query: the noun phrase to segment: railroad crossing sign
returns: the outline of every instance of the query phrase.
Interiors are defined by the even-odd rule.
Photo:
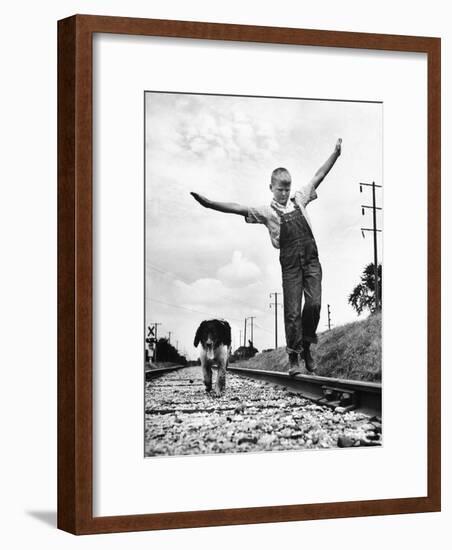
[[[154,327],[148,326],[148,332],[147,337],[145,340],[145,341],[148,345],[150,350],[152,351],[156,342],[155,333],[154,334],[155,326]]]

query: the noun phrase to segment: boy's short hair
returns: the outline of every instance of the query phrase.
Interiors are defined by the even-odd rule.
[[[279,183],[287,184],[291,185],[291,176],[289,172],[286,168],[282,167],[280,167],[275,169],[272,173],[271,178],[271,185],[273,185]]]

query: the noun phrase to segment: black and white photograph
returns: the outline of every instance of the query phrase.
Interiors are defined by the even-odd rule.
[[[377,447],[383,444],[381,406],[382,384],[382,293],[383,223],[383,103],[369,100],[349,101],[321,98],[265,97],[146,91],[144,95],[145,199],[144,411],[145,425],[144,441],[145,457]]]
[[[445,549],[449,546],[452,504],[445,463],[451,445],[449,385],[452,338],[446,337],[452,294],[449,290],[452,197],[449,191],[451,117],[447,115],[451,81],[452,30],[446,2],[404,4],[383,0],[371,10],[361,2],[223,2],[164,0],[131,2],[73,1],[42,4],[21,1],[4,4],[2,114],[4,135],[2,223],[3,403],[3,526],[0,538],[3,548],[89,549],[224,550],[251,545],[266,550],[292,544],[326,550],[359,544],[377,550],[401,540],[410,550]]]

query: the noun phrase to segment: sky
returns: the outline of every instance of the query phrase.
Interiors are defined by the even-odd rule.
[[[275,317],[269,293],[282,292],[279,251],[272,246],[266,226],[258,224],[246,224],[242,216],[221,213],[204,208],[192,198],[189,191],[195,191],[211,199],[253,206],[270,203],[272,196],[269,189],[270,177],[274,168],[284,166],[292,175],[292,192],[308,182],[333,151],[337,138],[342,138],[342,154],[317,190],[318,198],[307,206],[323,270],[321,316],[318,333],[328,329],[327,304],[330,305],[332,326],[338,326],[357,319],[356,313],[348,303],[348,296],[359,281],[364,266],[373,261],[373,240],[371,232],[361,233],[361,227],[372,228],[372,211],[367,208],[362,216],[361,205],[372,205],[372,189],[366,186],[361,193],[359,182],[382,184],[383,106],[379,103],[333,101],[322,99],[270,98],[145,92],[145,152],[146,326],[159,321],[158,335],[167,337],[171,331],[171,343],[189,358],[198,357],[192,341],[200,321],[211,318],[224,318],[231,324],[234,350],[239,345],[240,331],[242,343],[245,318],[253,316],[253,344],[260,350],[275,347]],[[285,345],[282,308],[278,308],[278,346]],[[383,189],[377,191],[377,206],[383,206]],[[382,236],[378,235],[379,262],[382,254]],[[377,226],[382,229],[382,211],[377,212]],[[246,337],[250,339],[250,320]]]

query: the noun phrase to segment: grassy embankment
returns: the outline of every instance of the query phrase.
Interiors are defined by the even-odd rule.
[[[318,335],[318,344],[312,348],[317,365],[316,375],[348,379],[381,382],[381,314],[374,314],[365,319],[337,327]],[[284,372],[288,370],[287,355],[283,347],[278,349],[258,354],[253,358],[247,361],[235,362],[232,366],[240,366],[258,369],[280,371]]]

